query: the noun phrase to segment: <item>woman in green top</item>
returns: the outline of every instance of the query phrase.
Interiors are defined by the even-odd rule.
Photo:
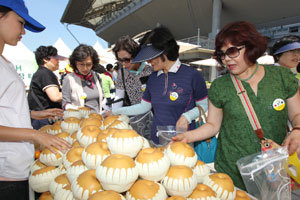
[[[289,70],[281,67],[263,66],[256,63],[257,58],[263,55],[267,47],[267,40],[257,31],[253,25],[247,22],[234,22],[225,26],[219,33],[216,38],[215,57],[220,64],[228,68],[229,72],[238,77],[242,82],[260,122],[266,138],[272,139],[279,144],[283,144],[287,146],[290,154],[296,151],[300,156],[300,130],[295,129],[285,140],[287,120],[291,121],[294,127],[300,127],[300,97],[298,89],[297,81]],[[254,132],[238,95],[229,74],[227,74],[213,81],[208,94],[209,100],[207,123],[199,128],[176,136],[172,141],[177,141],[192,142],[209,138],[215,135],[219,132],[218,144],[215,162],[215,167],[218,172],[223,172],[229,174],[237,187],[245,189],[243,182],[236,165],[236,161],[241,158],[260,151],[261,149],[258,138]],[[283,100],[286,106],[282,109],[277,111],[273,103],[277,99]]]

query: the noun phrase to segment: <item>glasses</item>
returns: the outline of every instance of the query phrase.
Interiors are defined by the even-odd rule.
[[[79,63],[79,62],[75,65],[77,65],[77,67],[81,68],[88,67],[89,68],[93,66],[93,63]]]
[[[240,54],[240,50],[241,50],[246,47],[244,46],[240,47],[231,47],[226,50],[225,53],[221,51],[219,52],[218,53],[219,58],[221,58],[221,60],[224,60],[226,56],[226,55],[230,58],[235,58],[239,56]]]
[[[124,57],[126,58],[118,58],[118,61],[121,63],[131,63],[129,62],[133,59],[132,58],[128,58]]]

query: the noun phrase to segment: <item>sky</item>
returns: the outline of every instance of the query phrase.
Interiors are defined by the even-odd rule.
[[[25,29],[26,33],[22,38],[22,42],[32,51],[35,51],[39,46],[44,45],[52,45],[56,42],[58,38],[62,38],[66,45],[72,50],[79,45],[78,43],[71,35],[67,30],[64,24],[61,23],[60,20],[68,3],[68,0],[25,0],[25,3],[29,11],[30,16],[31,16],[46,27],[45,31],[38,33],[34,33],[29,31]],[[87,44],[92,46],[98,41],[102,47],[107,48],[107,43],[95,34],[94,30],[74,25],[69,25],[68,28],[77,39],[81,43]]]

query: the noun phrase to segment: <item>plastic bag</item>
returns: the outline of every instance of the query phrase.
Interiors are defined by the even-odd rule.
[[[258,153],[242,158],[236,162],[245,185],[247,189],[248,193],[261,200],[283,200],[281,199],[287,200],[291,199],[290,177],[287,173],[286,169],[288,165],[288,152],[286,147],[281,147],[274,149],[263,152]]]
[[[130,118],[130,124],[134,130],[142,136],[149,140],[150,140],[151,129],[152,123],[153,114],[152,111],[150,111],[144,114],[135,116]]]

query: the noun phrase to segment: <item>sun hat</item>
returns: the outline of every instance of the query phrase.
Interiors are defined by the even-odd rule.
[[[274,52],[274,56],[275,55],[286,52],[287,51],[298,49],[300,49],[300,42],[292,42],[294,43],[290,43],[283,46]]]
[[[147,44],[141,47],[141,49],[137,55],[133,60],[132,63],[138,63],[146,61],[154,58],[160,55],[164,52],[164,50],[160,50],[155,48],[150,42],[149,44]]]
[[[4,6],[9,8],[11,9],[21,17],[25,20],[25,28],[30,31],[35,32],[40,32],[44,30],[45,28],[44,26],[31,17],[29,15],[28,10],[23,0],[0,0],[0,6]]]

